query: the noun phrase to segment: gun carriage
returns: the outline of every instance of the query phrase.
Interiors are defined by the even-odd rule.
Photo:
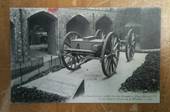
[[[106,35],[100,30],[97,30],[94,36],[80,37],[82,36],[78,33],[73,31],[67,33],[64,38],[62,45],[61,52],[61,58],[64,65],[67,69],[72,70],[76,70],[80,68],[82,64],[92,59],[96,59],[100,61],[103,72],[105,76],[109,77],[116,73],[116,67],[117,69],[119,59],[120,51],[125,51],[125,55],[128,62],[132,60],[134,56],[136,43],[135,34],[133,28],[130,28],[126,34],[126,35],[124,40],[120,40],[119,36],[115,33],[113,32],[111,32]],[[121,46],[125,46],[124,49],[122,49],[123,47]]]

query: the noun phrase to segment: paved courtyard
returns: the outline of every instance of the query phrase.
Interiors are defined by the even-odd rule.
[[[117,69],[117,73],[111,77],[110,78],[106,78],[103,73],[102,71],[101,64],[98,60],[92,60],[82,65],[81,68],[75,71],[70,71],[65,68],[53,73],[48,74],[48,75],[28,83],[23,86],[28,87],[30,88],[35,87],[38,89],[48,92],[70,97],[67,102],[111,102],[115,103],[128,102],[159,102],[159,92],[153,93],[142,93],[124,92],[120,92],[119,89],[121,85],[127,78],[131,76],[134,70],[135,70],[144,62],[146,54],[144,53],[136,53],[133,60],[130,62],[126,62],[126,58],[124,53],[121,53],[119,63]],[[83,80],[84,80],[84,93],[76,97],[73,97]]]

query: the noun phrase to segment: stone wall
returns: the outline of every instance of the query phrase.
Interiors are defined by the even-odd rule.
[[[56,48],[56,52],[53,54],[57,55],[58,54],[60,49],[61,43],[65,34],[66,34],[66,27],[68,23],[69,22],[74,18],[78,16],[83,19],[89,23],[89,29],[88,29],[86,34],[89,35],[94,35],[96,30],[96,23],[103,17],[105,17],[112,22],[111,29],[111,30],[115,32],[119,35],[123,37],[120,38],[124,39],[124,36],[127,32],[125,27],[124,27],[127,23],[142,24],[142,27],[139,28],[141,34],[138,35],[140,35],[138,40],[140,43],[139,47],[148,49],[149,48],[159,48],[160,46],[159,42],[160,40],[160,10],[158,9],[151,9],[153,10],[147,9],[137,9],[109,8],[87,8],[89,9],[83,8],[61,8],[57,9],[54,11],[50,11],[46,8],[24,8],[22,9],[14,8],[10,10],[10,19],[11,21],[14,25],[14,34],[15,46],[12,46],[16,52],[12,56],[15,57],[15,61],[24,62],[22,61],[27,61],[29,58],[29,48],[28,37],[29,37],[28,33],[29,29],[28,24],[28,19],[34,15],[40,13],[47,14],[57,19],[56,24],[56,31],[54,35],[50,35],[54,37],[53,40],[56,44],[54,44]],[[153,40],[154,38],[154,44],[152,45],[146,42]],[[147,46],[144,45],[147,44]]]
[[[14,30],[14,34],[12,34],[11,33],[11,37],[13,35],[14,45],[16,46],[10,46],[15,48],[12,49],[16,51],[13,51],[13,55],[12,56],[15,62],[16,61],[22,61],[23,60],[22,55],[23,54],[21,48],[22,50],[22,44],[21,33],[21,29],[20,25],[21,27],[20,23],[21,25],[19,18],[20,18],[20,14],[18,9],[13,9],[9,12],[11,12],[10,15],[11,19],[10,17],[10,20],[12,23],[14,27],[13,26]]]

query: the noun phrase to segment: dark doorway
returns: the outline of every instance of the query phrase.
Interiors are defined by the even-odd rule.
[[[112,25],[112,21],[110,20],[111,19],[106,16],[104,16],[100,18],[96,23],[96,30],[101,29],[99,30],[103,30],[101,31],[106,35],[113,30]]]
[[[57,35],[57,19],[56,17],[52,15],[47,12],[40,12],[38,13],[37,13],[28,18],[28,22],[29,36],[29,41],[30,49],[35,51],[39,51],[39,53],[42,52],[40,53],[56,54],[57,50],[57,41],[56,43]]]
[[[75,31],[81,34],[81,36],[87,36],[89,32],[90,28],[89,30],[89,23],[87,19],[80,15],[78,15],[76,16],[69,21],[66,26],[66,31],[67,33],[71,31]]]

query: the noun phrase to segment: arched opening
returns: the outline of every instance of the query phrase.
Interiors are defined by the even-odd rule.
[[[11,62],[14,62],[15,60],[15,28],[14,23],[10,21],[10,27],[11,35],[10,33],[11,39]]]
[[[66,24],[66,33],[71,32],[69,31],[74,31],[79,33],[83,36],[87,36],[90,31],[88,30],[90,30],[89,25],[90,27],[88,20],[82,16],[80,15],[78,15],[74,17]]]
[[[111,19],[106,16],[101,17],[98,21],[97,21],[95,26],[97,31],[99,28],[101,31],[102,29],[102,31],[105,35],[109,33],[109,32],[113,30],[112,25],[112,21],[110,20]]]
[[[43,11],[35,14],[28,18],[28,26],[29,38],[30,52],[31,50],[34,55],[35,51],[37,54],[45,55],[43,54],[56,54],[57,50],[57,41],[56,43],[57,35],[57,18],[54,16],[48,13]]]

